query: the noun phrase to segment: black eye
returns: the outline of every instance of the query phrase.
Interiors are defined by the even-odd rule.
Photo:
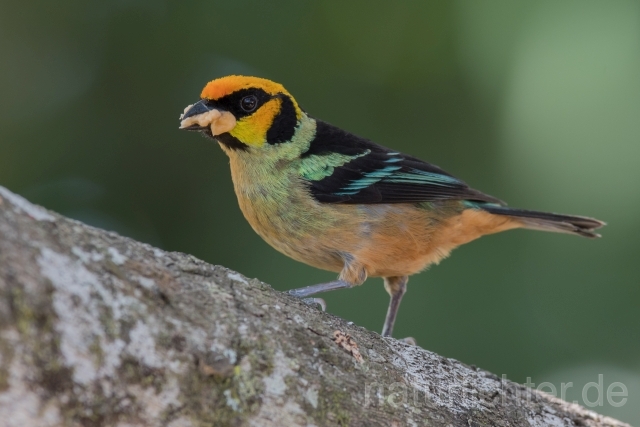
[[[255,110],[257,106],[258,102],[258,101],[257,97],[253,95],[248,95],[250,96],[246,96],[241,99],[240,104],[241,108],[246,112],[251,112]]]

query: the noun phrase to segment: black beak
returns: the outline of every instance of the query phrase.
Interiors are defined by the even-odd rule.
[[[191,117],[205,113],[211,110],[206,104],[206,100],[203,99],[193,105],[186,111],[184,113],[180,118],[181,122],[182,121],[190,117]],[[194,131],[199,131],[207,129],[207,127],[201,126],[197,124],[193,124],[193,125],[186,127],[180,129]]]

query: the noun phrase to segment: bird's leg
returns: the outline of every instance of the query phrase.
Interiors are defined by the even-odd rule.
[[[290,295],[303,299],[303,301],[309,304],[319,304],[325,312],[326,304],[322,298],[308,298],[309,296],[324,292],[340,289],[349,288],[362,284],[366,280],[367,274],[366,270],[350,257],[345,257],[345,265],[339,276],[338,280],[333,281],[290,290],[286,293]]]
[[[382,337],[391,336],[397,314],[402,298],[406,291],[406,287],[408,280],[408,276],[396,276],[392,277],[384,277],[384,286],[390,296],[390,301],[385,321],[382,332]]]

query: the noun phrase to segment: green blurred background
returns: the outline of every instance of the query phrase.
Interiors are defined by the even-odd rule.
[[[627,386],[630,400],[619,409],[608,404],[594,409],[640,425],[640,170],[640,3],[631,1],[447,2],[280,2],[123,0],[45,1],[16,2],[0,1],[0,184],[62,214],[174,251],[185,252],[260,279],[282,290],[330,280],[335,275],[302,265],[273,250],[253,232],[237,207],[225,154],[212,141],[178,130],[178,114],[196,99],[207,80],[233,73],[256,75],[282,82],[310,114],[360,135],[435,163],[481,190],[519,207],[593,216],[609,222],[600,240],[518,230],[484,238],[455,251],[452,258],[411,279],[394,335],[415,337],[424,348],[520,381],[552,382],[559,391],[561,382],[574,382],[566,398],[582,403],[581,386],[603,374],[604,388],[618,380]],[[388,300],[380,279],[371,279],[363,286],[326,295],[329,311],[372,330],[380,331]]]

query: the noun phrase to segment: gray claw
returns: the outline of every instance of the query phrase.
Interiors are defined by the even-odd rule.
[[[314,305],[319,305],[322,311],[325,312],[326,310],[326,302],[321,298],[303,298],[302,301],[303,302],[309,305],[316,306]]]
[[[416,346],[418,346],[417,341],[415,338],[411,337],[408,337],[398,340],[401,341],[409,345]]]

